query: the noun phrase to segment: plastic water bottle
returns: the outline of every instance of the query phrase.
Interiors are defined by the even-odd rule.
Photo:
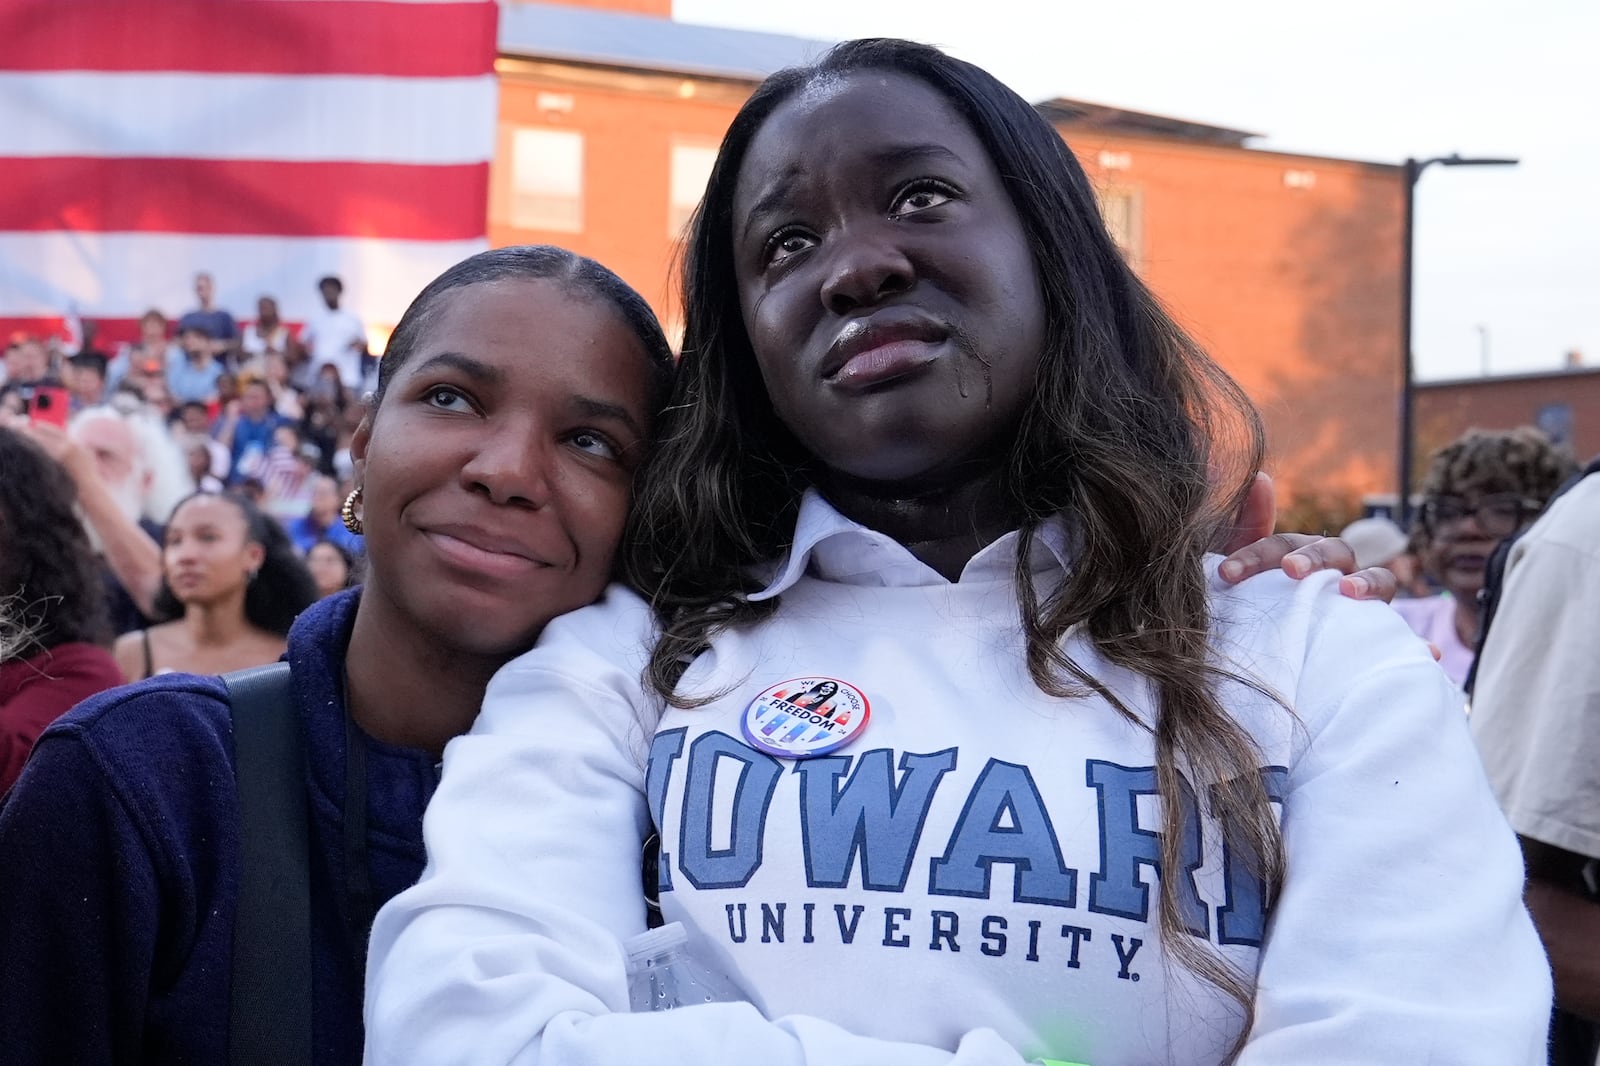
[[[626,953],[630,1007],[633,1012],[662,1011],[704,1003],[741,1001],[745,999],[726,975],[708,966],[688,949],[687,931],[681,922],[672,922],[629,939],[623,944]]]

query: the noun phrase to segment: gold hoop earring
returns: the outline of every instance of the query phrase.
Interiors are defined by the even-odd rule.
[[[340,512],[344,527],[353,535],[362,535],[364,528],[363,519],[356,513],[356,507],[362,496],[362,489],[358,486],[345,499]]]

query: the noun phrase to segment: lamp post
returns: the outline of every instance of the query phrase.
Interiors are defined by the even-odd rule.
[[[1422,173],[1430,165],[1453,166],[1514,166],[1520,161],[1512,158],[1464,158],[1456,152],[1449,156],[1424,159],[1407,158],[1404,163],[1405,189],[1403,225],[1402,298],[1402,340],[1403,370],[1401,394],[1398,487],[1396,520],[1404,529],[1410,525],[1411,471],[1413,463],[1414,367],[1412,340],[1414,213],[1415,188]]]

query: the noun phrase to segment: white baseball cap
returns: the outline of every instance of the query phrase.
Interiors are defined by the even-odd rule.
[[[1357,566],[1361,568],[1384,565],[1406,551],[1409,543],[1407,535],[1392,520],[1382,517],[1371,517],[1358,520],[1347,526],[1340,534],[1340,538],[1350,545],[1355,554]]]

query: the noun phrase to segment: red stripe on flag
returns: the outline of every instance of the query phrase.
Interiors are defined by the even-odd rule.
[[[66,341],[71,333],[64,316],[0,316],[0,343],[8,343],[17,336],[24,335],[48,342],[51,338]],[[104,317],[85,314],[84,319],[94,321],[96,329],[94,347],[109,357],[114,357],[121,345],[134,343],[141,338],[140,318],[130,317]],[[291,334],[297,337],[304,323],[286,322]],[[247,325],[253,323],[254,319],[236,319],[237,324],[241,330]],[[174,333],[174,323],[169,321],[168,334]]]
[[[65,340],[69,333],[65,318],[61,316],[0,316],[0,341],[8,343],[19,334],[43,340],[54,338]],[[99,331],[95,345],[108,354],[114,354],[115,345],[136,340],[139,335],[138,318],[108,318],[96,320]]]
[[[496,3],[391,3],[380,0],[246,0],[240,3],[209,0],[14,0],[0,4],[0,37],[6,52],[5,68],[11,72],[82,70],[109,72],[166,71],[243,74],[308,74],[449,77],[481,76],[492,72],[497,47],[498,7]]]
[[[458,240],[482,237],[486,225],[489,164],[434,165],[129,158],[0,158],[0,231],[150,232],[251,235],[361,237],[414,240]]]

